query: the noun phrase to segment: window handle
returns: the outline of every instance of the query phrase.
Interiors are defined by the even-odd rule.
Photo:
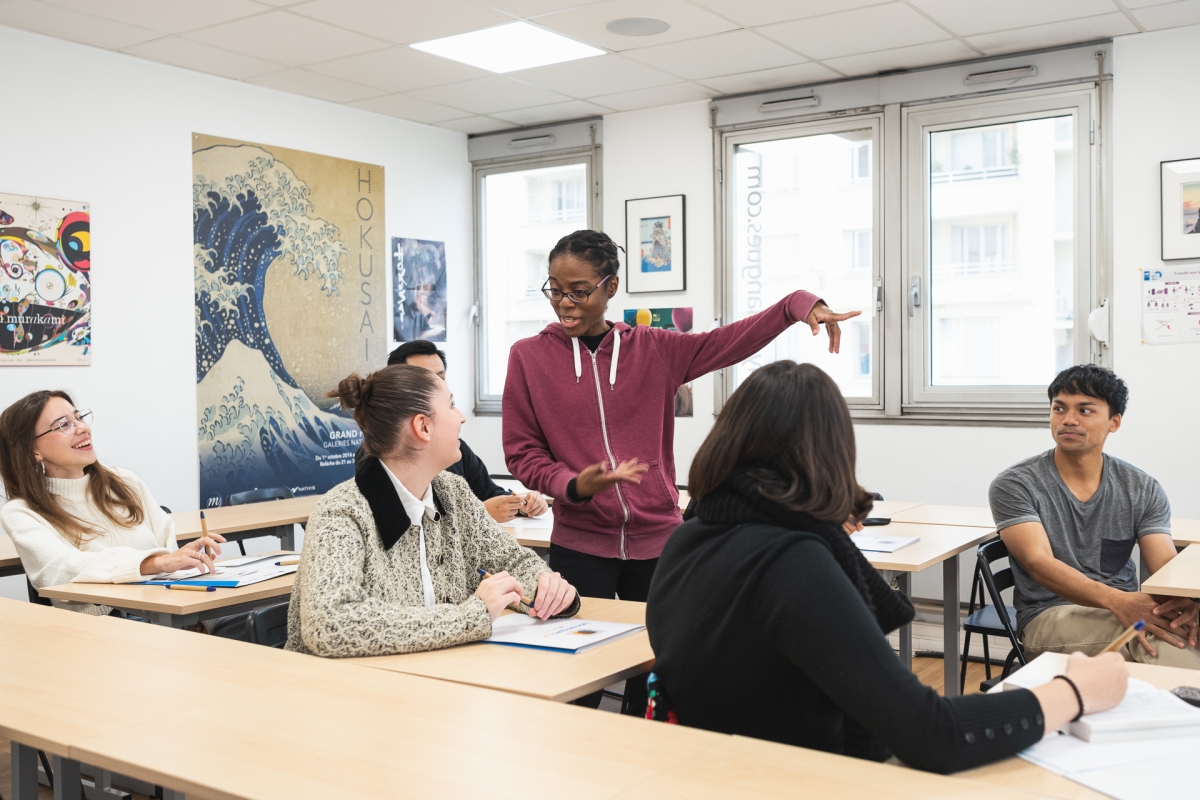
[[[479,311],[479,304],[477,300],[471,307],[469,317],[469,324],[474,325],[478,325],[480,316]]]
[[[909,292],[909,307],[908,311],[910,317],[915,316],[915,309],[921,306],[921,276],[913,276],[910,283]]]
[[[882,304],[882,279],[878,278],[874,287],[874,292],[876,312],[882,312],[883,307]]]

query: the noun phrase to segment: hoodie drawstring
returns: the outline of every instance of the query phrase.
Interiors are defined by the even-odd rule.
[[[615,389],[615,382],[617,373],[620,347],[620,331],[614,329],[613,334],[614,332],[613,352],[610,369],[610,390]]]
[[[576,379],[576,383],[579,383],[581,375],[581,361],[578,337],[571,337],[572,347],[573,345],[574,364]]]

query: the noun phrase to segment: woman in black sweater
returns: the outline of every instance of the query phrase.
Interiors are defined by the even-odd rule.
[[[687,521],[674,532],[662,553],[649,594],[646,622],[656,659],[653,699],[659,719],[669,707],[680,724],[878,760],[892,753],[913,767],[946,774],[1010,756],[1082,713],[1109,709],[1124,696],[1128,673],[1120,655],[1071,656],[1066,677],[1035,689],[943,699],[902,665],[885,636],[914,617],[910,601],[887,585],[845,534],[846,521],[866,517],[872,497],[856,483],[854,433],[848,409],[835,382],[815,366],[782,360],[759,369],[733,394],[693,462],[688,482],[693,501]]]

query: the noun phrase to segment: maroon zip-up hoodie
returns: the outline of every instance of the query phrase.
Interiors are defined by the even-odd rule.
[[[595,353],[565,334],[560,323],[552,323],[536,335],[512,346],[503,398],[503,445],[508,469],[523,485],[555,498],[552,540],[557,545],[599,557],[643,560],[657,558],[671,532],[680,524],[673,447],[675,393],[679,386],[715,370],[733,365],[755,354],[793,324],[806,320],[818,297],[799,290],[760,313],[706,333],[688,334],[615,322]],[[584,468],[603,461],[612,467],[631,458],[650,465],[640,484],[622,483],[578,504],[568,501],[567,486]]]

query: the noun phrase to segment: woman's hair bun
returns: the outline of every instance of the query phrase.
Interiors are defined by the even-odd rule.
[[[354,373],[340,381],[336,390],[327,393],[327,397],[337,397],[340,401],[341,407],[349,411],[358,408],[366,398],[369,388],[368,380]]]

